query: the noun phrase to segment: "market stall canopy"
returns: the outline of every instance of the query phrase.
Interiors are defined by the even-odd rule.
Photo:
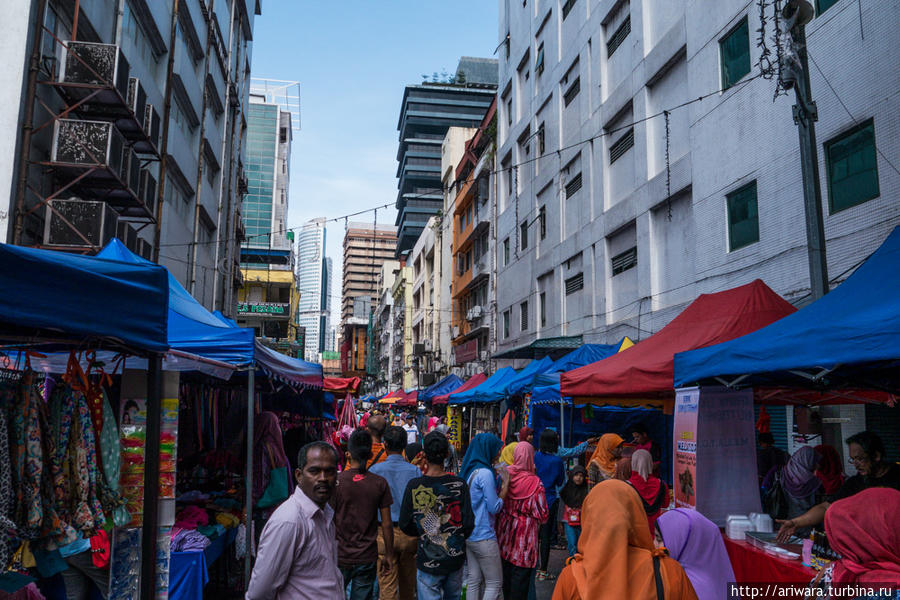
[[[779,296],[759,279],[748,284],[721,292],[701,295],[660,331],[630,348],[600,361],[565,373],[561,377],[561,395],[596,404],[618,398],[665,399],[673,397],[673,358],[676,353],[717,344],[759,329],[795,312],[796,308]]]
[[[142,352],[164,352],[169,349],[167,330],[169,312],[169,295],[166,268],[153,264],[137,264],[102,258],[0,244],[0,339],[11,342],[25,341],[38,337],[85,346],[94,341],[106,348]]]
[[[270,377],[296,387],[310,389],[323,389],[323,369],[321,365],[304,361],[281,354],[261,344],[258,340],[254,340],[255,344],[255,359],[258,366]]]
[[[483,403],[490,402],[498,398],[507,383],[516,375],[516,371],[511,367],[504,367],[494,373],[478,386],[465,391],[458,391],[450,395],[448,403],[452,405],[459,405],[473,403]]]
[[[620,342],[611,345],[597,344],[587,344],[563,357],[554,363],[551,372],[540,374],[535,377],[531,400],[531,404],[557,404],[564,400],[571,405],[571,398],[561,399],[560,384],[561,373],[602,360],[634,345],[628,337],[624,337]]]
[[[341,394],[357,394],[361,381],[360,377],[352,377],[350,378],[324,378],[323,383],[323,390],[329,392],[340,395]]]
[[[768,326],[733,340],[696,350],[675,354],[675,387],[710,381],[730,385],[818,389],[847,388],[884,390],[893,393],[900,392],[900,256],[900,228],[895,228],[879,248],[845,281],[823,297],[794,313]]]
[[[537,339],[526,345],[518,347],[493,355],[493,359],[538,359],[547,356],[554,358],[560,357],[583,344],[583,338],[580,334],[575,336],[568,336],[541,338]]]
[[[545,373],[551,372],[554,364],[553,360],[546,356],[538,360],[532,361],[517,373],[506,383],[495,397],[487,401],[498,401],[509,397],[521,395],[531,391],[535,377]]]
[[[406,393],[400,398],[397,401],[395,405],[399,407],[403,406],[408,407],[414,407],[417,405],[419,393],[417,390],[413,390],[412,392]]]
[[[217,315],[209,311],[188,293],[188,292],[167,269],[169,302],[167,338],[171,348],[189,354],[238,366],[245,366],[253,363],[254,353],[254,333],[252,329],[240,327],[220,314]],[[99,252],[97,257],[142,266],[156,266],[151,262],[131,252],[118,239],[114,239]]]
[[[433,398],[433,404],[435,405],[448,404],[450,398],[452,394],[465,392],[473,389],[480,385],[488,379],[487,375],[483,373],[479,373],[469,378],[466,382],[452,393],[442,394]]]
[[[428,387],[419,394],[419,399],[425,402],[429,402],[436,396],[447,394],[454,392],[464,384],[463,380],[455,374],[450,374],[434,384]]]

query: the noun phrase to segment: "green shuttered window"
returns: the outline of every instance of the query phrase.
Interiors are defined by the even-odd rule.
[[[722,89],[727,89],[736,83],[749,72],[751,67],[750,54],[749,27],[745,16],[741,22],[724,37],[720,41],[720,54],[722,69]]]
[[[832,214],[860,204],[879,196],[879,187],[874,127],[873,121],[869,120],[826,143],[825,148],[829,194],[829,209]]]
[[[759,230],[756,180],[725,196],[727,200],[727,213],[729,244],[729,250],[733,251],[759,241]]]

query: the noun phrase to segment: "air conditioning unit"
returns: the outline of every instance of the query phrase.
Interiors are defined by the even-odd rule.
[[[480,361],[484,362],[488,360],[488,352],[486,351],[481,351],[479,355],[480,359]]]
[[[472,321],[473,319],[473,312],[471,309],[467,311],[466,316],[466,320],[468,321]]]
[[[148,242],[143,239],[138,239],[137,244],[137,254],[148,260],[152,260],[152,244]]]
[[[142,172],[140,160],[132,148],[126,148],[124,152],[122,168],[120,175],[122,180],[130,190],[137,196],[139,193],[140,181]]]
[[[129,64],[119,47],[113,44],[105,44],[70,40],[67,47],[61,79],[64,83],[72,83],[98,85],[110,85],[118,90],[123,98],[127,98],[129,81]]]
[[[433,344],[432,340],[428,339],[425,339],[423,343],[424,344],[424,348],[426,353],[434,351],[433,350]]]
[[[117,229],[117,237],[127,248],[133,252],[136,252],[137,239],[137,232],[133,229],[127,221],[120,220]]]
[[[101,167],[107,167],[115,173],[121,173],[125,144],[122,136],[113,123],[101,121],[90,121],[61,119],[56,121],[51,152],[51,161],[62,164]]]
[[[129,78],[127,101],[128,106],[134,114],[137,121],[142,127],[145,118],[146,110],[146,93],[138,78],[133,77]]]
[[[140,181],[138,191],[138,196],[151,214],[156,215],[157,191],[157,181],[149,169],[143,169],[140,174]]]
[[[481,305],[477,305],[473,307],[471,311],[473,319],[477,319],[482,317],[483,312],[483,308]]]
[[[117,235],[118,215],[107,203],[100,201],[88,201],[74,198],[63,200],[52,200],[46,210],[43,241],[45,246],[72,247],[101,247]]]
[[[459,332],[460,332],[459,326],[452,326],[451,330],[451,334],[453,338],[455,338],[459,336]]]
[[[143,128],[145,133],[150,139],[153,145],[158,148],[160,144],[161,121],[159,113],[153,105],[148,103],[145,109],[143,123]]]

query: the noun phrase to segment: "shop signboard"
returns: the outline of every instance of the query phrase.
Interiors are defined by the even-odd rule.
[[[452,406],[448,406],[447,411],[447,423],[449,427],[448,436],[449,436],[449,440],[458,451],[461,451],[462,447],[462,412],[461,407]]]
[[[454,349],[455,365],[461,365],[476,360],[478,356],[478,339],[474,339],[455,347]]]
[[[696,508],[697,460],[697,430],[700,392],[699,387],[679,389],[676,393],[674,419],[673,449],[674,499],[677,507]]]
[[[290,303],[263,302],[244,302],[237,305],[237,317],[259,317],[290,318]]]

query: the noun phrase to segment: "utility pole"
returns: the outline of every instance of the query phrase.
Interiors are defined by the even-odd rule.
[[[829,291],[821,188],[820,184],[815,126],[818,116],[817,108],[811,94],[805,26],[813,18],[814,10],[808,0],[788,0],[781,14],[786,20],[787,30],[791,38],[791,52],[783,66],[782,82],[786,88],[794,87],[797,102],[793,107],[794,122],[798,126],[800,145],[800,154],[806,222],[807,244],[811,291],[813,300],[819,299]]]

